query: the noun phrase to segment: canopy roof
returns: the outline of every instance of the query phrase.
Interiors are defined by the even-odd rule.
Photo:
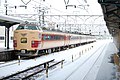
[[[18,24],[24,22],[22,19],[20,19],[13,17],[5,15],[0,15],[0,26],[6,26],[8,28],[16,24]]]
[[[98,1],[101,5],[103,11],[105,22],[106,20],[106,24],[109,30],[109,32],[113,34],[113,33],[116,34],[120,28],[120,0],[98,0]]]

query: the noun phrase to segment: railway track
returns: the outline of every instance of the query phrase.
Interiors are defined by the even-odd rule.
[[[17,72],[13,74],[0,78],[0,80],[33,80],[33,78],[35,78],[34,76],[39,73],[46,71],[46,75],[48,76],[48,69],[49,69],[61,63],[62,65],[64,60],[58,61],[56,63],[55,59],[52,60],[50,60],[41,64],[31,67],[22,71]],[[35,80],[36,79],[34,79],[34,80]]]
[[[41,65],[40,67],[36,68],[33,69],[33,71],[31,71],[31,70],[27,71],[27,72],[24,70],[25,72],[24,73],[20,71],[20,72],[17,72],[18,73],[12,74],[13,75],[6,76],[1,78],[0,79],[2,79],[2,80],[10,80],[10,79],[15,79],[16,80],[16,79],[27,79],[27,78],[30,78],[32,76],[35,75],[35,74],[40,73],[46,71],[46,68],[44,66],[45,63]],[[62,64],[61,61],[60,62],[56,62],[53,64],[54,61],[53,62],[50,62],[51,65],[50,64],[48,68],[51,68],[58,64],[58,63],[61,63]],[[18,61],[14,63],[10,64],[10,65],[13,65],[13,64],[18,64]],[[0,66],[1,69],[2,67],[9,66],[9,64],[8,65]],[[21,60],[21,62],[25,62],[24,60],[23,61]],[[26,75],[30,75],[28,77]],[[33,72],[32,74],[31,72]],[[30,73],[30,74],[27,74]],[[21,77],[21,76],[23,76]],[[9,76],[10,76],[10,77]],[[9,77],[9,78],[8,77]],[[32,80],[32,79],[31,80]]]
[[[94,67],[97,62],[101,56],[104,50],[107,45],[108,44],[106,44],[99,55],[98,56],[96,60],[95,61],[92,66],[84,77],[83,80],[86,80],[87,78],[87,76]]]
[[[102,47],[99,47],[94,53],[83,62],[81,62],[83,63],[79,65],[71,74],[67,76],[65,80],[69,80],[70,77],[83,65],[93,56],[95,55],[95,53]],[[90,72],[97,61],[102,54],[102,53],[104,50],[104,49],[107,45],[106,43],[102,49],[101,53],[99,54],[97,58],[94,62],[92,66],[86,74],[82,79],[83,80],[87,77],[88,73]],[[67,65],[68,65],[68,64],[67,63]]]

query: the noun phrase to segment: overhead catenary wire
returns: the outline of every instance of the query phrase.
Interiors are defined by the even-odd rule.
[[[50,9],[52,9],[61,13],[67,14],[66,13],[70,14],[72,13],[65,12],[61,10],[54,8],[48,3],[45,3],[49,5],[50,5]],[[46,6],[46,5],[34,0],[31,1],[38,3],[36,4],[42,4],[40,5]]]
[[[30,0],[27,2],[26,3],[22,0],[21,1],[26,5],[28,4],[32,1]]]
[[[50,9],[53,10],[54,10],[60,13],[61,14],[72,14],[72,13],[65,11],[60,10],[53,7],[48,3],[46,4],[50,5]],[[32,1],[28,3],[30,4],[27,4],[27,6],[31,5],[36,6],[37,9],[37,5],[36,5],[31,2],[34,2],[38,4],[39,5],[46,6],[46,5],[34,0],[30,0]],[[29,16],[32,17],[37,16],[35,15],[31,15],[33,16]],[[53,11],[49,14],[54,14]],[[69,0],[65,2],[68,3],[69,3],[69,1]],[[29,10],[28,11],[29,13]],[[39,15],[39,14],[38,13],[38,15]]]
[[[33,2],[37,3],[39,5],[43,6],[47,6],[50,5],[49,8],[50,6],[50,9],[54,10],[60,13],[61,15],[61,13],[64,14],[72,14],[72,13],[65,11],[60,10],[55,8],[53,8],[49,3],[45,2],[47,5],[44,4],[40,2],[33,0],[29,0],[32,2],[27,3],[27,6],[32,5],[38,7],[34,4],[33,3]],[[67,4],[71,1],[69,0],[65,2],[67,3]],[[41,1],[42,1],[43,0],[41,0]],[[29,10],[28,11],[29,13]]]

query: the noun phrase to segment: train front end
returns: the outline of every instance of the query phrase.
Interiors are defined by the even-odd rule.
[[[14,48],[18,53],[19,51],[19,55],[24,56],[30,56],[35,54],[36,50],[38,50],[38,48],[40,48],[41,41],[41,37],[42,33],[41,35],[41,30],[37,25],[33,24],[20,24],[16,30],[14,32],[14,40],[13,41],[14,45],[13,43]]]

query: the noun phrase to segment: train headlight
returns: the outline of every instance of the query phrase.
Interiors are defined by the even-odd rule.
[[[33,41],[30,43],[34,44],[36,42]]]

